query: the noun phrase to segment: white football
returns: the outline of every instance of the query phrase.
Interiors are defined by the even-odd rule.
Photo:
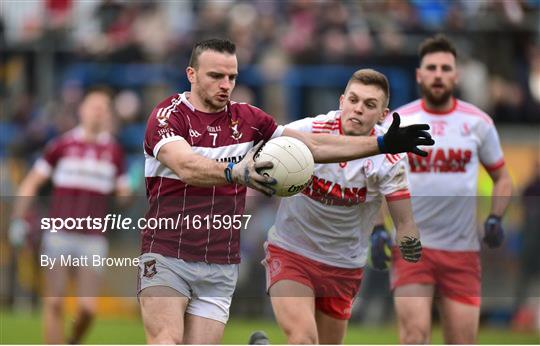
[[[260,174],[267,175],[277,180],[276,184],[272,186],[276,191],[276,195],[285,197],[294,195],[300,192],[310,183],[314,169],[314,161],[312,153],[306,145],[296,138],[281,136],[268,141],[259,151],[255,157],[255,161],[269,161],[273,163],[273,168],[260,170]]]

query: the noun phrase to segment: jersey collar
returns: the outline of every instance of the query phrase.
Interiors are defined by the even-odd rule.
[[[458,102],[455,97],[452,97],[452,102],[453,102],[452,106],[449,110],[445,111],[438,111],[427,108],[424,99],[421,99],[421,106],[424,112],[432,114],[437,115],[447,115],[453,112],[454,112],[457,107]]]
[[[111,139],[111,135],[108,131],[103,131],[97,135],[96,138],[96,143],[101,144],[107,144]],[[73,137],[77,140],[81,141],[82,142],[87,142],[87,140],[84,136],[84,129],[79,125],[73,129]]]
[[[180,98],[180,102],[184,104],[193,112],[197,112],[207,114],[215,114],[213,113],[209,113],[198,110],[194,107],[188,99],[188,98],[191,93],[191,92],[186,91],[181,94],[179,94]],[[216,114],[220,113],[225,112],[228,110],[229,104],[227,104],[223,110],[219,112],[215,113]]]

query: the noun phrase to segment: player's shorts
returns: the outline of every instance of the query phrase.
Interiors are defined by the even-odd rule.
[[[320,311],[336,319],[347,320],[351,318],[351,310],[353,302],[359,291],[363,272],[362,268],[343,268],[331,266],[308,258],[273,245],[268,244],[265,246],[266,256],[262,263],[265,267],[267,280],[267,291],[277,282],[283,280],[291,280],[310,287],[314,291],[315,297],[315,308]]]
[[[44,233],[42,243],[42,254],[51,257],[57,258],[59,264],[62,254],[65,258],[70,255],[73,258],[84,256],[91,262],[94,255],[102,257],[106,257],[108,252],[108,243],[106,237],[99,235],[90,235],[78,233],[71,233],[68,231],[61,231],[54,233],[48,231]],[[88,266],[99,272],[103,270],[103,267],[99,266]]]
[[[229,317],[229,310],[238,277],[238,264],[215,264],[203,262],[187,262],[181,259],[170,257],[166,257],[156,253],[145,253],[140,256],[140,261],[138,279],[138,295],[143,289],[154,286],[164,286],[169,287],[190,299],[186,312],[190,314],[226,323]]]
[[[423,248],[421,260],[416,263],[410,263],[401,258],[399,250],[394,246],[393,250],[391,274],[391,285],[392,289],[409,284],[430,284],[435,286],[437,294],[468,305],[480,306],[481,298],[481,266],[479,252],[473,251],[449,251]]]

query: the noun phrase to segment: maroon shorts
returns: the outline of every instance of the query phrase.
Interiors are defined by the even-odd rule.
[[[440,295],[469,305],[480,306],[481,298],[481,268],[479,252],[475,251],[449,251],[423,248],[421,261],[415,263],[411,263],[402,259],[399,251],[395,246],[392,250],[393,254],[392,258],[391,281],[392,289],[409,284],[431,284],[435,286],[437,291]]]
[[[322,312],[337,319],[348,320],[351,315],[351,310],[352,304],[359,290],[363,274],[363,270],[359,268],[350,269],[331,266],[305,257],[273,245],[268,245],[266,249],[266,257],[262,262],[266,269],[267,285],[267,291],[275,283],[282,280],[291,280],[310,287],[314,291],[315,297],[315,307]]]

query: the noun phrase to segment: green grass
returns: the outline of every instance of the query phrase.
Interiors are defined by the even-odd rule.
[[[141,344],[145,342],[142,324],[139,319],[98,319],[94,325],[84,343],[93,344]],[[19,313],[15,314],[0,310],[0,344],[42,344],[41,321],[41,316],[37,314]],[[251,332],[255,330],[265,330],[274,344],[286,343],[285,337],[273,321],[255,320],[231,319],[226,328],[223,343],[228,344],[245,344]],[[375,327],[360,325],[352,323],[349,327],[346,344],[395,344],[397,340],[397,329],[392,325],[385,327]],[[484,344],[539,344],[540,340],[538,334],[527,334],[515,333],[505,329],[494,329],[482,328],[479,335],[479,343]],[[440,329],[436,328],[433,337],[433,343],[442,343],[442,337]]]

